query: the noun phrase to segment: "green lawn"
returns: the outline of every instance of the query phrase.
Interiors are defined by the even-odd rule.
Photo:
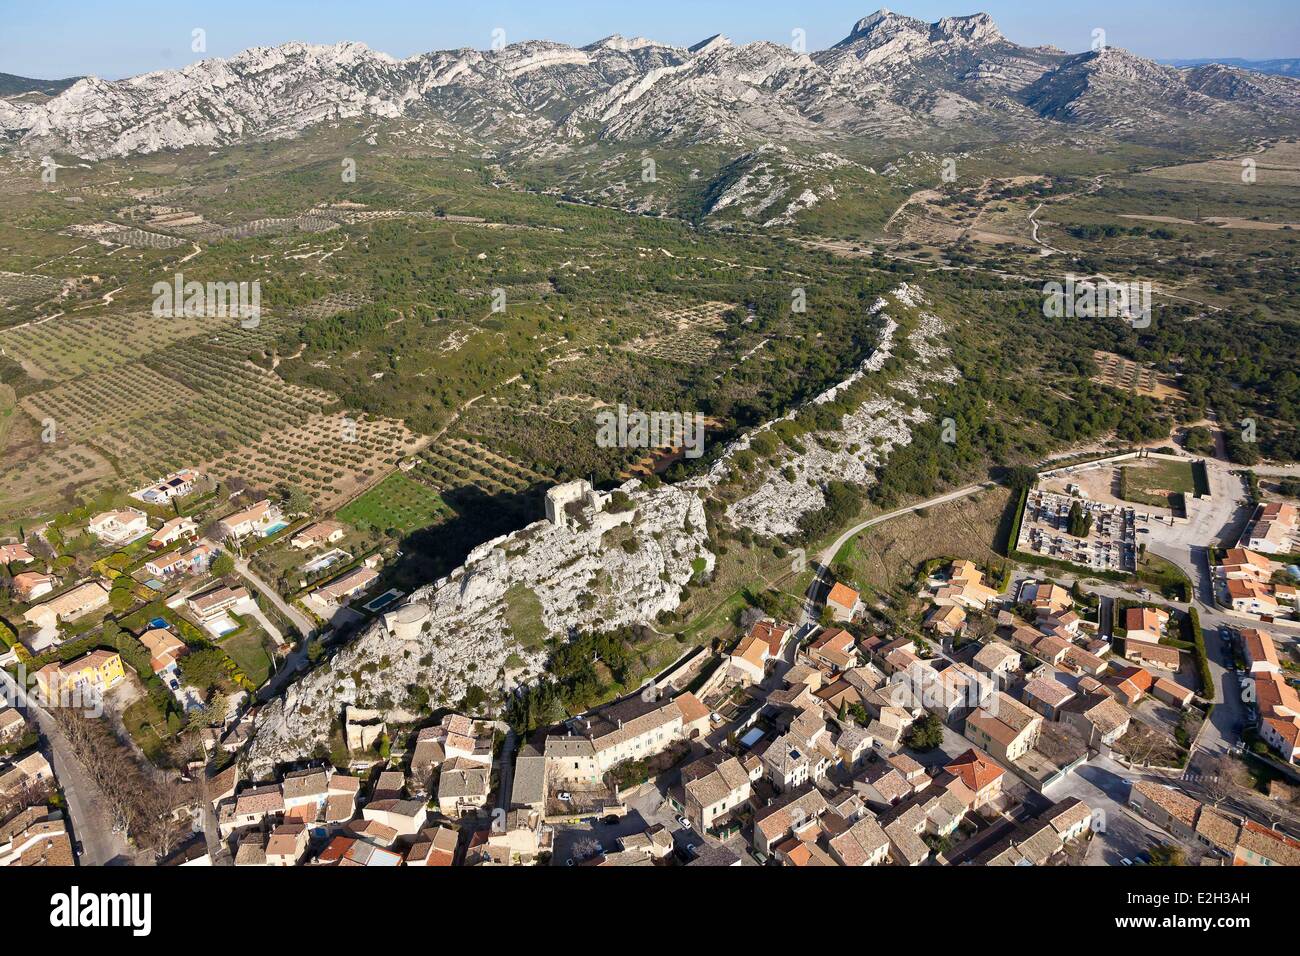
[[[404,533],[436,523],[451,511],[435,491],[427,486],[411,479],[400,472],[396,472],[337,512],[339,519],[357,525],[363,523],[381,530],[395,529]]]
[[[1146,551],[1139,559],[1137,566],[1137,577],[1142,581],[1156,588],[1165,597],[1172,600],[1185,601],[1190,600],[1191,583],[1186,574],[1170,561]]]
[[[221,643],[221,647],[240,668],[254,685],[260,687],[268,678],[271,672],[271,659],[264,645],[263,635],[260,629],[252,628],[238,633]]]
[[[504,596],[506,607],[506,621],[515,640],[523,647],[530,650],[539,648],[548,634],[543,621],[540,602],[535,592],[521,584],[516,584],[507,590]]]
[[[157,765],[164,763],[167,747],[163,737],[170,737],[164,716],[159,712],[150,698],[146,696],[129,705],[122,713],[123,724],[128,733],[150,761]]]
[[[1122,469],[1123,475],[1121,486],[1123,499],[1156,507],[1171,507],[1170,497],[1175,494],[1193,494],[1195,489],[1195,481],[1191,462],[1157,461],[1145,467],[1130,466]]]

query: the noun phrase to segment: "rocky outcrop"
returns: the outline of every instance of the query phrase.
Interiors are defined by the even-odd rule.
[[[679,605],[682,587],[697,573],[713,570],[704,500],[727,478],[737,454],[749,448],[754,436],[793,416],[793,412],[732,442],[705,475],[677,485],[648,489],[635,480],[622,485],[631,506],[614,511],[611,495],[567,495],[563,513],[477,547],[453,574],[413,593],[404,605],[385,615],[325,665],[313,671],[259,713],[248,758],[255,776],[313,751],[346,706],[375,709],[368,719],[407,719],[400,704],[408,686],[416,683],[449,704],[460,700],[471,685],[500,692],[539,678],[546,659],[539,638],[648,622]],[[809,435],[804,452],[787,452],[761,466],[756,486],[727,510],[730,522],[765,535],[796,534],[800,516],[824,507],[823,487],[834,479],[869,485],[891,449],[910,442],[913,425],[925,416],[919,405],[936,385],[956,379],[942,337],[945,328],[917,288],[904,283],[871,306],[870,316],[880,323],[879,345],[851,376],[811,400],[817,405],[832,401],[856,381],[879,372],[898,347],[900,330],[906,325],[910,366],[888,384],[913,401],[892,397],[873,398],[843,417],[837,430]]]
[[[312,752],[347,705],[353,704],[403,719],[401,704],[409,684],[427,688],[436,701],[458,702],[472,684],[491,692],[505,690],[539,677],[545,660],[541,637],[652,621],[659,612],[677,607],[681,589],[698,570],[711,571],[715,558],[706,548],[706,516],[699,490],[670,486],[648,491],[635,481],[623,485],[632,507],[621,511],[592,507],[577,509],[564,527],[545,520],[477,547],[453,574],[413,593],[406,604],[377,621],[329,662],[304,677],[259,713],[248,759],[256,774]]]
[[[911,398],[909,402],[888,396],[872,398],[842,417],[837,430],[804,436],[802,451],[787,449],[765,465],[757,485],[749,493],[729,506],[727,516],[732,524],[766,536],[788,536],[798,534],[800,518],[825,506],[824,487],[835,480],[866,486],[874,482],[875,470],[884,463],[894,448],[910,443],[913,427],[927,416],[920,403],[930,396],[934,386],[953,381],[958,373],[946,360],[949,350],[942,342],[944,327],[940,319],[924,309],[925,301],[918,288],[904,284],[872,305],[871,313],[884,320],[879,345],[852,376],[811,400],[819,405],[833,400],[855,381],[879,371],[894,350],[899,325],[889,313],[911,312],[915,326],[906,339],[915,363],[889,385]],[[719,481],[731,468],[735,453],[750,447],[753,435],[772,428],[773,422],[736,442],[713,467],[710,477]]]

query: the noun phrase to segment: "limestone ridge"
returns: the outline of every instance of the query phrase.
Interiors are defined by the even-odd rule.
[[[756,489],[729,506],[727,514],[733,526],[749,528],[758,534],[780,536],[797,534],[799,518],[825,507],[824,486],[834,479],[866,486],[874,482],[875,469],[884,463],[893,449],[910,443],[913,427],[928,416],[920,402],[931,396],[933,387],[956,381],[957,371],[947,360],[949,350],[941,341],[945,326],[937,316],[924,309],[925,300],[919,290],[905,283],[872,305],[870,313],[884,320],[880,344],[851,377],[812,399],[812,405],[833,401],[849,384],[880,371],[894,350],[899,325],[888,312],[906,309],[914,311],[917,323],[906,339],[917,361],[890,385],[913,401],[887,396],[872,398],[842,418],[832,441],[824,445],[812,438],[800,453],[792,451],[783,459],[767,466]],[[712,469],[711,478],[716,481],[725,474],[735,453],[749,447],[754,434],[771,429],[773,421],[738,440]],[[794,479],[789,480],[787,469],[793,469]],[[780,420],[794,417],[793,411]]]
[[[516,603],[540,609],[535,624],[547,634],[564,635],[586,629],[607,629],[654,620],[659,612],[677,607],[681,590],[699,566],[711,571],[715,558],[706,548],[706,520],[703,501],[697,490],[668,486],[649,491],[634,480],[621,486],[633,502],[630,510],[610,511],[603,495],[595,506],[584,504],[564,526],[543,520],[474,548],[461,568],[412,594],[407,603],[374,623],[327,664],[309,674],[259,714],[249,759],[257,770],[310,753],[346,703],[395,711],[410,684],[445,693],[447,701],[459,701],[472,683],[493,691],[526,683],[540,676],[546,657],[538,641],[526,647],[508,623]],[[633,551],[620,546],[624,538],[635,538],[639,546]]]
[[[309,673],[258,714],[247,759],[255,776],[265,774],[273,765],[310,756],[347,704],[376,709],[400,720],[406,687],[415,683],[450,703],[459,701],[472,683],[492,692],[508,691],[542,677],[546,657],[539,642],[520,643],[527,635],[511,632],[521,606],[536,607],[535,625],[548,636],[652,622],[660,612],[678,608],[682,588],[700,568],[712,572],[716,558],[707,548],[708,530],[704,501],[726,474],[736,454],[749,447],[752,432],[729,445],[705,476],[649,490],[636,479],[621,486],[632,507],[614,511],[611,496],[582,487],[578,493],[557,495],[548,509],[552,517],[478,546],[452,574],[414,592],[405,604],[378,620],[326,664]],[[850,377],[813,399],[814,404],[829,401],[862,376],[878,373],[893,350],[900,325],[888,314],[908,312],[913,328],[906,338],[917,360],[890,384],[915,399],[914,405],[894,398],[869,401],[844,418],[834,435],[837,452],[810,441],[807,452],[792,461],[800,477],[792,484],[779,474],[787,462],[763,464],[757,489],[733,505],[728,517],[765,535],[793,534],[800,516],[825,505],[820,487],[832,478],[868,484],[892,448],[910,442],[911,427],[925,415],[918,406],[933,388],[957,377],[941,342],[943,323],[929,311],[919,290],[904,283],[873,305],[869,313],[882,323],[881,343]],[[878,449],[869,443],[874,434],[886,437]]]

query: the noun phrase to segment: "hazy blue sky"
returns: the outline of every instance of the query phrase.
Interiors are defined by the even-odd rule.
[[[437,49],[490,46],[493,28],[505,29],[507,42],[543,38],[582,45],[615,32],[686,46],[719,31],[739,42],[766,39],[789,43],[792,28],[804,28],[810,50],[823,48],[841,39],[857,19],[876,10],[870,0],[785,0],[639,0],[635,2],[474,0],[230,0],[219,3],[131,0],[0,0],[5,29],[0,35],[0,72],[45,78],[92,73],[109,78],[181,66],[203,57],[191,51],[191,31],[198,26],[207,30],[207,56],[229,56],[245,48],[294,40],[327,43],[350,39],[400,57]],[[1106,28],[1108,42],[1156,58],[1228,57],[1267,58],[1300,56],[1300,4],[1295,0],[1256,0],[1250,4],[1208,0],[1173,2],[1113,0],[1062,3],[1057,0],[922,0],[897,4],[892,10],[929,20],[981,11],[990,13],[1011,40],[1028,45],[1049,43],[1075,53],[1089,47],[1093,28]]]

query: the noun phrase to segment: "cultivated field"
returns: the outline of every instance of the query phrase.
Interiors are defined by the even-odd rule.
[[[488,494],[523,491],[539,483],[550,483],[544,476],[500,454],[490,451],[478,443],[462,439],[451,439],[437,442],[423,451],[413,475],[435,488],[446,490],[473,486]]]
[[[338,518],[361,528],[369,527],[386,531],[390,529],[405,533],[434,524],[445,519],[452,513],[435,491],[399,472],[390,475],[378,484],[338,511]]]
[[[14,303],[47,297],[58,292],[62,283],[57,279],[42,275],[29,275],[6,272],[0,272],[0,308],[4,308]]]
[[[1094,381],[1116,388],[1155,398],[1159,400],[1182,399],[1182,394],[1174,386],[1170,377],[1160,375],[1153,366],[1135,362],[1113,353],[1095,350],[1092,355],[1100,370]]]
[[[61,498],[70,498],[77,489],[111,479],[115,474],[112,464],[93,448],[80,444],[56,445],[36,456],[12,457],[0,465],[0,524],[6,524],[33,512],[38,513],[51,506]]]
[[[326,416],[316,416],[301,424],[270,430],[253,443],[242,445],[216,459],[201,464],[200,470],[219,480],[238,476],[258,488],[269,489],[289,484],[306,492],[322,512],[330,511],[357,494],[360,489],[397,466],[398,461],[419,449],[425,439],[410,432],[401,422],[363,417],[354,418],[340,412]]]
[[[236,323],[232,319],[166,318],[144,312],[133,314],[115,314],[88,316],[66,315],[35,324],[0,331],[0,350],[21,362],[32,378],[63,380],[113,369],[154,353],[170,344],[205,332],[223,330]]]
[[[673,309],[658,313],[650,323],[651,331],[623,346],[627,351],[642,356],[691,365],[704,365],[712,359],[721,344],[716,334],[726,327],[722,317],[734,307],[726,303],[711,301],[692,306]]]
[[[1260,153],[1246,154],[1236,158],[1193,163],[1155,169],[1145,174],[1155,179],[1195,183],[1219,184],[1227,186],[1242,186],[1243,160],[1250,159],[1255,163],[1256,183],[1270,186],[1300,186],[1300,142],[1280,142]]]

